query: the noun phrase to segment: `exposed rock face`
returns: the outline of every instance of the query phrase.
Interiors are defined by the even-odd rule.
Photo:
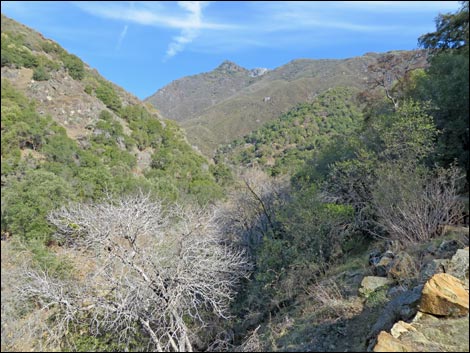
[[[425,285],[423,289],[422,296],[419,306],[420,311],[441,316],[460,316],[468,314],[469,310],[469,294],[460,280],[446,273],[441,273],[433,276]]]
[[[249,75],[251,77],[258,77],[263,75],[269,71],[267,68],[257,68],[250,70]]]

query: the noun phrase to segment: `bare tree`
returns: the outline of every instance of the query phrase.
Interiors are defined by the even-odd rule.
[[[57,240],[78,254],[88,269],[81,277],[69,281],[53,278],[46,273],[35,270],[27,270],[27,284],[20,288],[22,295],[36,302],[42,310],[54,310],[55,321],[48,338],[62,340],[72,325],[88,326],[90,335],[98,336],[107,333],[113,333],[119,343],[129,346],[132,339],[144,333],[149,338],[146,350],[165,351],[193,351],[193,331],[190,326],[203,326],[207,317],[211,315],[222,318],[228,318],[228,306],[234,295],[235,286],[240,278],[247,275],[250,267],[243,252],[231,247],[223,238],[213,210],[176,207],[163,207],[162,203],[150,200],[149,196],[140,195],[96,204],[73,205],[50,214],[49,221],[57,227]]]
[[[285,203],[288,197],[287,189],[289,184],[287,180],[280,178],[272,178],[262,171],[257,169],[249,169],[244,171],[239,177],[240,182],[230,196],[229,201],[219,209],[218,214],[220,219],[228,233],[241,235],[243,245],[251,251],[255,247],[262,241],[263,237],[273,237],[276,226],[275,212]]]
[[[426,51],[422,50],[417,51],[410,51],[397,54],[389,53],[383,55],[378,58],[376,62],[369,65],[368,70],[369,78],[367,83],[370,91],[380,86],[383,89],[387,98],[393,105],[395,110],[397,110],[399,106],[399,94],[395,93],[395,88],[398,87],[411,71],[426,66]]]
[[[399,168],[397,164],[392,163],[382,168],[379,172],[379,177],[373,189],[372,203],[378,216],[378,224],[384,228],[391,239],[406,242],[417,242],[426,241],[441,234],[444,225],[460,223],[463,206],[458,197],[458,182],[463,178],[458,168],[454,167],[447,169],[438,169],[435,176],[419,172],[418,168],[408,169]]]

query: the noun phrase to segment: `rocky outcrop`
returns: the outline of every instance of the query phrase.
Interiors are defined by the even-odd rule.
[[[423,289],[422,296],[419,306],[419,310],[425,313],[442,316],[460,316],[468,314],[469,310],[469,295],[462,282],[453,276],[445,273],[441,273],[433,276],[425,285]]]
[[[468,333],[469,327],[469,322],[468,317],[439,319],[431,315],[418,313],[411,323],[406,323],[402,321],[397,322],[388,333],[384,331],[380,332],[377,338],[377,342],[373,350],[375,352],[459,352],[468,351],[469,343]]]
[[[468,351],[469,301],[468,283],[469,271],[469,248],[455,249],[455,241],[443,241],[433,252],[434,257],[441,256],[445,258],[427,258],[420,271],[414,274],[417,283],[423,283],[408,291],[405,286],[396,286],[391,288],[388,295],[391,299],[372,328],[368,337],[368,351],[383,352],[410,351]],[[413,258],[405,253],[400,253],[395,256],[374,253],[370,259],[370,264],[375,271],[386,270],[388,278],[402,281],[411,272],[410,268],[413,264]],[[378,264],[382,263],[387,265],[381,269]],[[381,261],[385,258],[393,260]]]

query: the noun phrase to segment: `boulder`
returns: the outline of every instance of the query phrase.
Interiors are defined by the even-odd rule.
[[[405,344],[385,331],[381,331],[377,338],[377,342],[373,349],[373,352],[413,352],[414,350],[412,347]]]
[[[401,321],[396,322],[392,328],[391,328],[390,333],[394,338],[398,338],[402,335],[400,334],[406,333],[410,331],[416,331],[416,328],[414,327],[410,324],[400,320]]]
[[[406,351],[421,352],[464,352],[469,350],[469,337],[468,333],[469,327],[469,320],[468,316],[456,318],[451,317],[441,318],[419,312],[410,324],[399,320],[390,330],[390,334],[384,331],[380,332],[375,345],[372,350],[376,352],[392,352]]]
[[[419,304],[419,310],[426,313],[442,316],[460,316],[468,314],[469,310],[469,293],[465,288],[463,283],[455,277],[445,273],[441,273],[433,276],[424,286],[420,303]]]
[[[437,252],[437,257],[440,258],[451,258],[456,252],[460,245],[459,244],[456,240],[444,240],[440,245]]]
[[[389,257],[382,257],[379,261],[375,266],[374,269],[374,273],[378,276],[382,277],[386,277],[393,263],[393,259]]]
[[[384,277],[370,276],[365,276],[362,281],[361,284],[361,288],[359,288],[359,293],[363,295],[364,297],[368,297],[370,293],[371,293],[385,286],[393,283],[393,281],[389,279]]]
[[[465,283],[467,291],[468,290],[469,274],[469,248],[467,247],[463,249],[458,249],[456,253],[449,262],[449,263],[446,269],[446,272],[452,275]]]
[[[423,283],[425,283],[436,274],[438,273],[442,273],[446,272],[446,268],[448,265],[448,261],[450,260],[444,259],[434,259],[424,264],[420,272],[419,277],[419,283],[425,284]]]
[[[391,278],[399,281],[400,282],[404,281],[408,281],[419,276],[415,262],[411,256],[405,252],[401,252],[397,254],[393,261],[388,272],[388,274]]]

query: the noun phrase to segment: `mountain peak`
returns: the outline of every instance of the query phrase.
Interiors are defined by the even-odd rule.
[[[229,73],[242,72],[248,71],[246,69],[229,60],[224,60],[216,69],[216,70],[225,72]]]

